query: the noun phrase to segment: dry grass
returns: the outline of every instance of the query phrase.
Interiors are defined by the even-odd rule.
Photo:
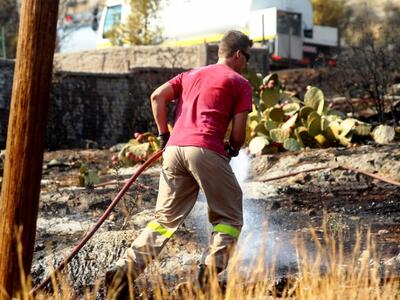
[[[154,272],[153,276],[147,280],[147,287],[138,290],[135,298],[133,288],[130,292],[131,299],[154,299],[158,300],[173,299],[211,299],[215,300],[230,299],[287,299],[309,300],[316,299],[375,299],[379,300],[400,299],[399,281],[392,279],[383,280],[377,263],[371,263],[380,261],[376,255],[374,243],[369,232],[357,235],[352,253],[345,255],[344,244],[338,235],[332,236],[328,234],[329,229],[325,226],[321,237],[314,228],[309,228],[309,235],[313,241],[316,251],[310,252],[305,245],[304,238],[299,237],[293,242],[296,246],[298,270],[295,275],[289,278],[279,287],[276,283],[275,268],[274,264],[266,269],[264,258],[264,249],[259,249],[260,255],[254,257],[254,261],[246,266],[247,274],[241,273],[240,258],[240,252],[233,257],[227,272],[226,290],[222,292],[216,275],[213,273],[210,287],[203,293],[194,279],[193,272],[185,275],[187,279],[181,280],[186,283],[171,287],[171,283],[165,283],[160,273]],[[77,294],[63,276],[52,276],[52,286],[58,286],[51,295],[43,292],[37,294],[35,298],[29,295],[30,281],[28,275],[27,279],[21,278],[23,291],[17,295],[19,299],[71,299],[78,298]],[[100,280],[94,288],[79,298],[90,299],[99,299],[98,293],[102,288]],[[390,279],[390,274],[385,275]],[[18,253],[22,253],[21,248]],[[111,295],[108,299],[112,299]]]

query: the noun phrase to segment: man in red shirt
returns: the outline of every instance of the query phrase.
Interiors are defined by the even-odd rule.
[[[113,282],[114,288],[127,285],[127,276],[132,276],[134,280],[145,268],[149,262],[157,256],[195,204],[199,190],[203,191],[207,199],[209,221],[213,225],[212,242],[205,260],[205,265],[200,266],[200,277],[211,265],[219,272],[226,268],[230,254],[238,238],[243,223],[242,204],[242,191],[229,164],[230,157],[237,155],[245,140],[247,115],[252,109],[252,91],[249,82],[239,74],[246,68],[252,42],[246,35],[238,31],[229,31],[220,42],[217,64],[201,67],[178,75],[155,90],[151,96],[151,106],[160,136],[161,147],[165,149],[163,155],[163,163],[154,220],[150,222],[127,250],[124,255],[106,275],[106,282]],[[171,136],[167,125],[167,102],[177,99],[176,119]],[[230,121],[233,123],[229,141],[223,142]]]

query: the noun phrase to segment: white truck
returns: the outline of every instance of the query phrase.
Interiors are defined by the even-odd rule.
[[[318,56],[322,55],[330,60],[334,51],[338,46],[338,29],[333,27],[317,26],[313,24],[313,12],[310,0],[168,0],[163,3],[163,8],[160,13],[160,23],[164,29],[165,45],[172,46],[178,46],[193,45],[203,43],[217,43],[226,31],[232,29],[240,30],[248,34],[253,41],[260,47],[268,47],[272,65],[281,65],[292,66],[307,65],[313,62]],[[97,48],[112,46],[107,37],[107,32],[114,26],[127,21],[131,11],[128,0],[107,0],[103,9],[98,29]]]

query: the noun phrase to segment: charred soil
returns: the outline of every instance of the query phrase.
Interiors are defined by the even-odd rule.
[[[281,153],[248,158],[243,152],[232,165],[240,180],[244,195],[244,213],[245,223],[239,242],[239,248],[244,250],[243,261],[248,260],[260,246],[263,231],[267,231],[267,245],[265,255],[270,256],[272,252],[280,252],[276,262],[284,269],[295,262],[291,240],[300,234],[313,249],[307,230],[312,226],[321,236],[327,231],[331,234],[341,236],[350,253],[358,232],[370,231],[375,240],[382,263],[390,261],[393,269],[399,270],[400,263],[398,242],[400,238],[400,209],[398,205],[400,187],[386,183],[352,171],[336,169],[338,165],[344,165],[400,181],[400,151],[398,142],[386,146],[368,145],[350,148],[335,148]],[[52,265],[59,263],[78,241],[94,224],[111,202],[122,186],[122,182],[132,174],[135,168],[114,168],[111,161],[112,150],[63,150],[45,153],[40,206],[37,230],[34,263],[31,270],[35,285],[48,275]],[[160,161],[139,177],[98,232],[72,261],[67,272],[69,282],[81,293],[84,289],[94,287],[96,280],[101,280],[106,269],[113,264],[152,217],[157,195]],[[207,246],[210,230],[207,220],[207,211],[204,196],[200,195],[198,202],[185,222],[168,244],[157,261],[152,264],[141,277],[143,283],[155,273],[160,273],[169,286],[174,286],[180,281],[183,273],[192,271],[201,258],[201,253]],[[117,180],[117,184],[96,188],[78,187],[79,171],[82,163],[98,173],[101,181]],[[270,178],[322,166],[330,168],[271,181],[263,182]]]

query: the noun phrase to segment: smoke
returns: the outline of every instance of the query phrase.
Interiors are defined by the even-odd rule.
[[[248,178],[250,165],[250,159],[247,154],[245,150],[240,150],[239,155],[236,157],[232,158],[230,164],[235,175],[238,181],[242,188],[243,188],[242,183]]]
[[[297,264],[297,255],[296,250],[291,243],[293,239],[292,235],[282,230],[279,225],[268,222],[269,206],[269,201],[250,199],[246,197],[246,190],[245,181],[248,177],[250,168],[250,159],[244,150],[241,150],[238,157],[232,159],[230,164],[243,191],[243,203],[244,225],[238,242],[239,264],[243,266],[241,269],[244,274],[250,272],[251,266],[262,261],[265,265],[265,269],[270,269],[273,264],[277,271],[290,269]]]
[[[259,263],[260,259],[265,265],[265,270],[270,269],[272,265],[276,266],[276,272],[278,276],[286,274],[282,270],[293,269],[297,264],[296,250],[292,243],[293,235],[284,231],[279,225],[268,222],[269,210],[271,199],[249,199],[246,195],[246,180],[249,176],[251,161],[244,150],[241,150],[238,156],[232,159],[230,164],[237,179],[242,188],[244,197],[243,202],[244,225],[238,243],[238,251],[239,255],[237,263],[242,266],[239,271],[245,275],[252,271],[254,263]],[[196,204],[188,217],[185,221],[186,225],[195,229],[196,233],[196,239],[201,243],[205,250],[212,230],[207,218],[207,204],[204,194],[200,192],[198,200]]]

